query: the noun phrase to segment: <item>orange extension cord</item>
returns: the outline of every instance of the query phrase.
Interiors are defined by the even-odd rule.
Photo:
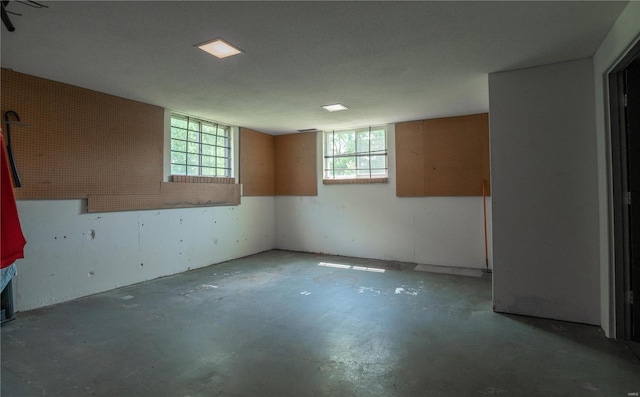
[[[483,199],[484,221],[484,238],[485,258],[485,262],[487,272],[489,270],[488,263],[488,248],[487,227],[487,222],[486,201],[486,182],[483,178],[482,192],[483,190]]]

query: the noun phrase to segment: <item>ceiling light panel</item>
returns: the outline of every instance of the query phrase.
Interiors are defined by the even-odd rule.
[[[196,46],[200,49],[220,59],[228,57],[242,53],[243,51],[220,38],[218,38]]]
[[[347,107],[343,105],[338,103],[338,104],[325,105],[321,107],[330,112],[332,112],[345,110],[349,109]]]

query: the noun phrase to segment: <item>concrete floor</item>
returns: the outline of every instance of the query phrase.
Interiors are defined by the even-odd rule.
[[[2,396],[357,396],[627,396],[640,392],[640,363],[624,344],[604,338],[599,327],[492,313],[490,276],[475,277],[415,271],[413,265],[388,262],[277,251],[268,252],[46,308],[18,314],[16,320],[2,327]]]

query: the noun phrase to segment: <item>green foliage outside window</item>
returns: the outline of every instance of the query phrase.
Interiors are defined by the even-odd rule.
[[[387,176],[387,163],[386,130],[383,126],[358,129],[324,132],[324,175],[326,179],[383,177]]]
[[[171,175],[226,177],[231,177],[231,146],[230,127],[181,115],[171,115]]]

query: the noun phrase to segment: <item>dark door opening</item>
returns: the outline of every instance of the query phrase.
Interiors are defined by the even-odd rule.
[[[630,291],[629,296],[631,316],[631,339],[640,343],[640,301],[636,303],[636,294],[640,298],[640,201],[640,153],[640,58],[636,58],[624,71],[625,76],[625,95],[626,101],[625,105],[626,127],[627,162],[628,200],[628,213],[629,233]]]
[[[614,298],[615,302],[616,338],[640,342],[640,43],[634,47],[609,76],[611,128],[611,150],[614,229],[615,289]]]

